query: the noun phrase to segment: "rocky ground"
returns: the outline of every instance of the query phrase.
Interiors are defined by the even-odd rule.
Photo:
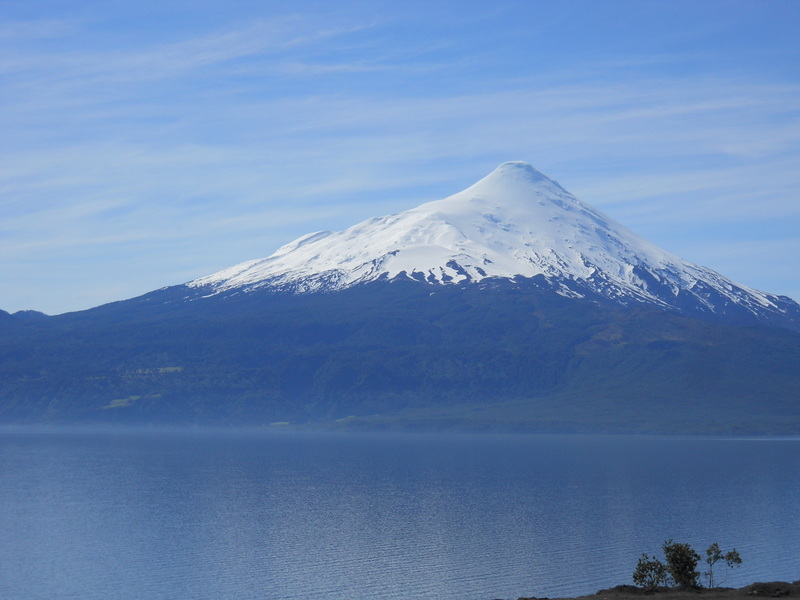
[[[595,594],[569,600],[719,600],[743,600],[747,598],[800,598],[800,580],[793,583],[781,582],[758,582],[742,588],[717,588],[713,589],[699,588],[665,588],[654,591],[646,591],[635,586],[623,585],[608,589],[599,591]],[[518,600],[547,600],[542,598],[524,597]]]

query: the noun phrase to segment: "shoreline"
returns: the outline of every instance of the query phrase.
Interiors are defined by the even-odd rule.
[[[740,600],[744,598],[800,598],[800,579],[791,583],[782,581],[766,582],[757,582],[741,588],[659,588],[655,590],[647,590],[631,585],[620,585],[612,588],[600,590],[594,594],[569,598],[550,599],[544,597],[526,596],[520,597],[516,600],[644,600],[648,598],[656,598],[666,600]]]

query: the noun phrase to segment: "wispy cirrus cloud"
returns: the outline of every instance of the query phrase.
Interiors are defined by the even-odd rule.
[[[79,27],[79,21],[68,19],[38,19],[34,20],[14,21],[0,23],[0,43],[47,39],[62,37],[76,32]]]

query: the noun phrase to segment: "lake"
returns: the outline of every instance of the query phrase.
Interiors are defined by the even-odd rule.
[[[264,433],[259,432],[27,431],[0,431],[0,598],[16,600],[93,599],[319,599],[330,600],[389,599],[485,600],[535,595],[553,597],[592,593],[601,588],[631,582],[631,574],[641,553],[660,553],[661,542],[669,538],[690,543],[701,553],[715,540],[726,550],[737,548],[745,562],[737,571],[718,567],[717,578],[732,587],[758,581],[800,579],[800,439],[723,439],[639,437]]]

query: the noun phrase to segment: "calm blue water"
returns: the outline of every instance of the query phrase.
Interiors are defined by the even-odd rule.
[[[666,538],[690,542],[700,551],[716,540],[726,550],[736,546],[744,560],[743,567],[727,576],[727,585],[800,578],[800,440],[751,440],[544,436],[522,437],[214,433],[0,433],[0,598],[12,600],[97,599],[415,599],[460,600],[577,595],[629,581],[640,553],[655,553]]]

